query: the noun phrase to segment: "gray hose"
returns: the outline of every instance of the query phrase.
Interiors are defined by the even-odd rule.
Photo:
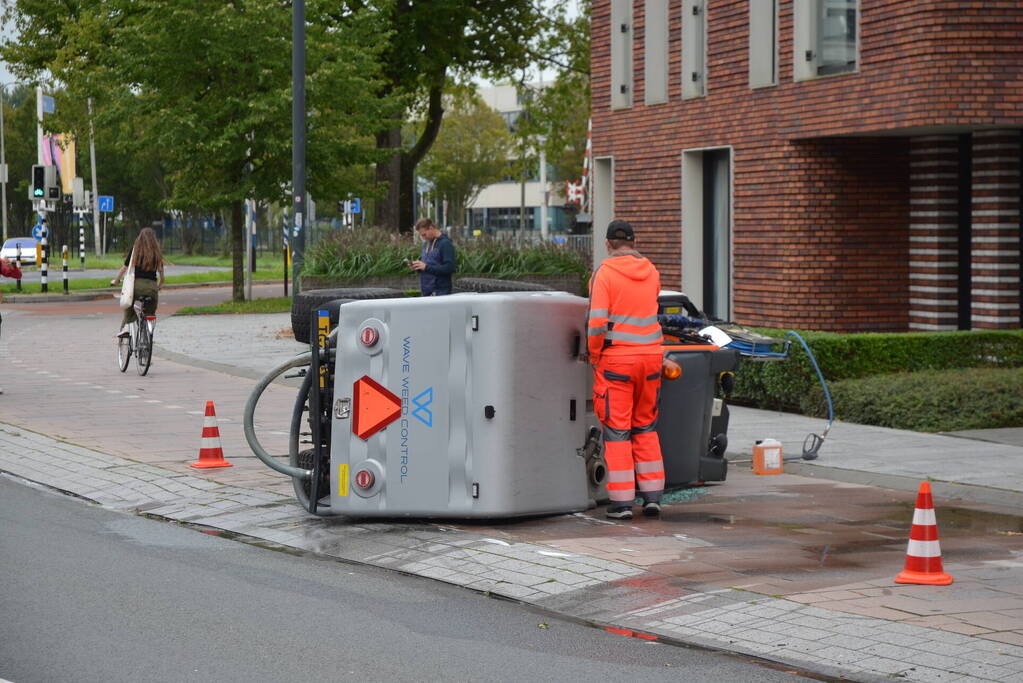
[[[274,459],[261,445],[255,433],[254,426],[254,415],[256,406],[263,392],[278,376],[291,369],[309,365],[311,361],[311,352],[305,352],[276,367],[260,380],[255,389],[251,392],[244,409],[243,421],[245,437],[251,449],[260,460],[270,468],[296,479],[309,480],[312,476],[311,470],[285,465]]]

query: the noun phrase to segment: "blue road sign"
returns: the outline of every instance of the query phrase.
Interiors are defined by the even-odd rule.
[[[350,202],[350,213],[355,214],[361,213],[361,198],[353,198]]]
[[[42,98],[42,106],[43,112],[47,114],[51,114],[55,113],[55,101],[53,97],[44,95]]]
[[[41,240],[43,235],[43,226],[37,223],[32,230],[32,236],[37,240]]]
[[[102,195],[98,197],[98,208],[100,212],[114,212],[114,196],[102,196]]]

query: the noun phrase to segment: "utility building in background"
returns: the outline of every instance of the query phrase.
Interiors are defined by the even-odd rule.
[[[656,263],[666,287],[679,287],[709,313],[745,323],[839,331],[891,331],[1020,328],[1020,266],[1021,130],[1023,126],[1023,5],[1017,0],[962,3],[945,0],[594,0],[592,10],[593,210],[595,226],[605,226],[612,216],[630,221],[643,233],[642,251]]]
[[[541,234],[541,218],[543,199],[540,174],[536,168],[526,179],[523,201],[522,179],[515,174],[510,161],[508,174],[502,181],[486,186],[467,207],[466,220],[470,229],[491,233],[518,230],[520,225],[520,208],[524,207],[526,231]],[[479,93],[484,102],[502,116],[513,133],[518,119],[523,113],[524,103],[515,85],[500,85],[492,87],[480,88]],[[552,234],[567,232],[570,219],[564,208],[564,179],[555,178],[548,165],[547,179],[548,195],[548,225]],[[540,87],[534,83],[529,87]]]

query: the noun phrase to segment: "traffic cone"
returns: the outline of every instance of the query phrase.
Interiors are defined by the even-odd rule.
[[[943,571],[938,534],[930,486],[929,481],[920,483],[907,552],[905,568],[895,579],[896,583],[928,585],[950,585],[954,579]]]
[[[215,410],[213,401],[207,401],[206,405],[201,444],[199,452],[199,460],[189,465],[194,468],[206,468],[227,467],[234,466],[225,460],[220,442],[219,428],[217,424]]]

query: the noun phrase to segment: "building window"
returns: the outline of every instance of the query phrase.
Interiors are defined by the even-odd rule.
[[[682,98],[702,97],[706,91],[706,5],[705,0],[684,0],[682,22]]]
[[[648,105],[667,102],[668,44],[668,0],[646,0],[645,5],[644,40],[644,81],[645,89],[644,102]]]
[[[632,107],[633,73],[633,0],[611,0],[611,105],[612,109]]]
[[[859,0],[794,0],[794,81],[857,71],[858,66],[859,42]]]
[[[778,0],[761,0],[749,2],[749,84],[751,88],[777,85],[777,70]]]
[[[858,0],[822,0],[819,4],[817,46],[818,55],[817,70],[818,75],[825,75],[855,71],[857,64],[858,42],[857,18],[858,12]]]

